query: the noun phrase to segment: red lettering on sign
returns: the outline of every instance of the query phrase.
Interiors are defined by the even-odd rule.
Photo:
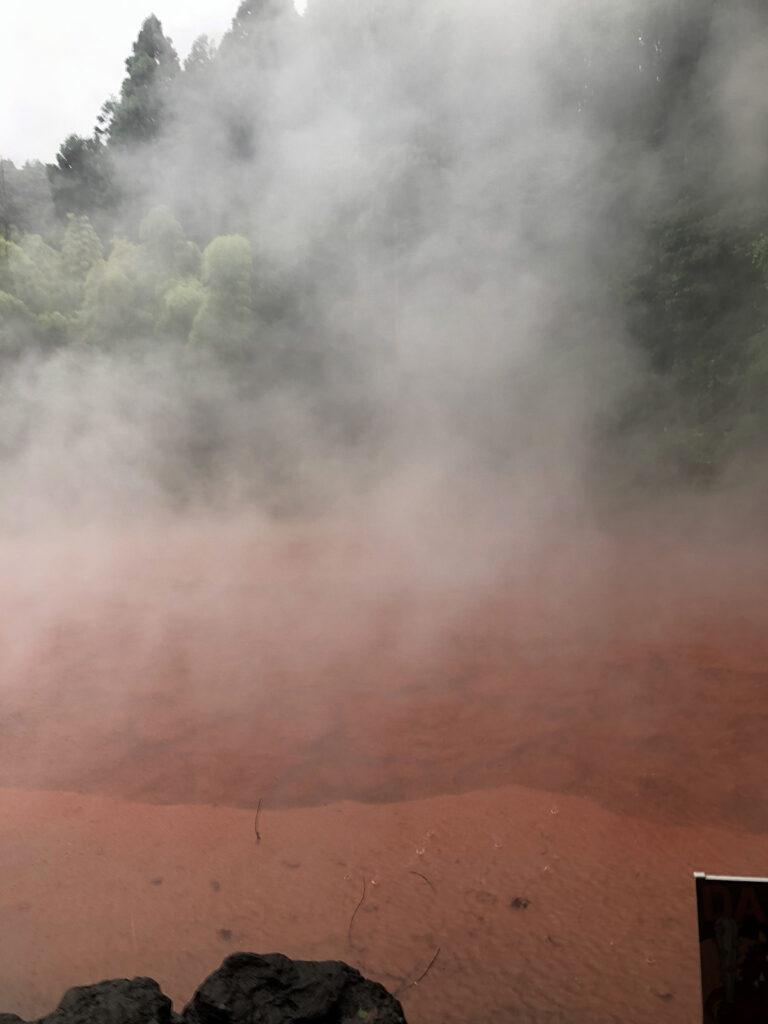
[[[746,917],[753,917],[761,924],[765,924],[768,919],[764,910],[759,901],[754,887],[750,886],[745,886],[741,891],[735,915],[737,921],[742,921]]]
[[[703,887],[702,910],[704,920],[714,920],[718,918],[733,916],[733,904],[730,890],[724,885],[708,884]]]

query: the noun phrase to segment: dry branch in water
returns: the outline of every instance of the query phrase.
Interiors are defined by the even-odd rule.
[[[366,881],[363,877],[363,887],[361,897],[353,912],[349,923],[348,932],[348,943],[351,948],[356,948],[352,941],[352,929],[355,918],[365,899],[366,893]]]
[[[419,877],[423,879],[430,887],[433,891],[437,891],[434,885],[428,877],[420,872],[411,869],[410,873]]]
[[[261,842],[261,837],[259,829],[259,818],[261,810],[262,804],[262,799],[260,798],[258,802],[255,816],[254,825],[255,834],[257,843]]]
[[[397,989],[394,994],[397,997],[408,989],[417,985],[425,978],[433,966],[437,959],[442,947],[438,947],[428,965],[421,975],[413,981],[404,984]]]

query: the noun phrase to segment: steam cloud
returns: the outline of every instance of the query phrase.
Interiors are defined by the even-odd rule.
[[[223,78],[204,70],[199,87],[182,92],[155,153],[122,151],[117,167],[126,201],[121,232],[130,232],[152,206],[167,205],[194,234],[243,233],[253,244],[260,316],[244,370],[147,339],[105,337],[102,352],[65,351],[16,363],[4,372],[2,520],[19,524],[43,517],[88,518],[206,505],[253,503],[275,510],[337,502],[395,477],[441,481],[439,502],[474,476],[479,502],[495,489],[581,504],[601,427],[644,370],[624,339],[624,309],[614,287],[635,211],[654,181],[649,158],[616,163],[616,139],[581,104],[563,101],[580,83],[563,82],[558,70],[610,12],[598,3],[576,13],[568,4],[441,3],[366,5],[316,0],[303,21],[283,15],[265,23],[256,56]],[[618,30],[609,24],[603,38],[609,51]],[[626,11],[613,16],[622,31],[632,22]]]
[[[561,559],[562,575],[541,580],[553,621],[572,604],[567,579],[583,571],[558,534],[604,526],[609,512],[644,500],[632,482],[652,454],[655,434],[617,429],[627,409],[658,385],[651,360],[629,341],[626,277],[645,251],[644,226],[670,195],[681,165],[715,194],[737,182],[746,192],[760,185],[754,158],[764,124],[762,41],[741,52],[750,17],[713,8],[709,49],[686,87],[685,103],[706,110],[707,140],[679,111],[656,109],[653,98],[679,65],[637,32],[637,23],[673,24],[686,4],[483,0],[312,0],[303,20],[270,3],[245,60],[233,50],[225,73],[209,61],[172,94],[163,135],[150,147],[114,150],[121,199],[116,234],[140,240],[140,223],[157,207],[167,208],[201,249],[215,236],[243,235],[253,251],[254,304],[245,338],[223,328],[202,345],[118,322],[73,346],[5,355],[0,382],[0,523],[6,536],[58,537],[89,553],[81,562],[53,553],[29,585],[40,598],[26,628],[46,637],[68,602],[58,572],[84,607],[102,604],[105,636],[124,579],[126,613],[142,643],[123,639],[103,663],[104,678],[158,673],[176,615],[187,637],[199,637],[218,601],[212,645],[184,644],[190,689],[202,693],[225,664],[219,700],[235,705],[253,683],[251,667],[280,628],[275,606],[294,624],[275,664],[288,673],[341,664],[354,637],[376,635],[390,601],[402,601],[396,650],[413,660],[461,618],[464,609],[513,564],[530,581],[544,549]],[[357,577],[345,550],[340,595],[329,594],[322,555],[270,600],[252,594],[252,579],[238,561],[253,537],[309,521],[351,535],[366,523]],[[171,570],[146,606],[120,546],[146,529],[151,562],[165,530],[180,561],[190,556],[186,528],[201,522],[199,571],[210,583],[183,594]],[[731,506],[676,490],[662,496],[690,530],[715,528]],[[611,603],[613,553],[603,546],[594,556],[603,609]],[[41,651],[20,643],[7,654],[10,674],[30,673]],[[9,574],[18,563],[5,551]]]

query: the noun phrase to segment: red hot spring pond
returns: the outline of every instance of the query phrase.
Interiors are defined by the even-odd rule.
[[[692,1024],[700,1018],[693,871],[768,876],[766,564],[750,546],[591,533],[520,539],[511,552],[503,531],[450,531],[417,540],[359,524],[283,526],[202,520],[192,523],[14,538],[0,544],[0,740],[0,1009],[32,1018],[52,1010],[65,988],[116,976],[153,975],[180,1008],[199,982],[235,949],[347,961],[400,995],[411,1024],[477,1024],[491,1020],[555,1024]]]

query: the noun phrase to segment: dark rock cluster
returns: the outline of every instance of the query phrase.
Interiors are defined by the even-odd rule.
[[[340,961],[294,961],[280,954],[236,953],[226,958],[220,967],[202,983],[180,1015],[173,1012],[171,1001],[152,978],[117,979],[69,989],[53,1012],[40,1019],[36,1024],[362,1024],[366,1021],[378,1024],[406,1024],[400,1003],[379,984],[366,979],[355,969]],[[26,1024],[17,1015],[0,1013],[0,1024]]]

